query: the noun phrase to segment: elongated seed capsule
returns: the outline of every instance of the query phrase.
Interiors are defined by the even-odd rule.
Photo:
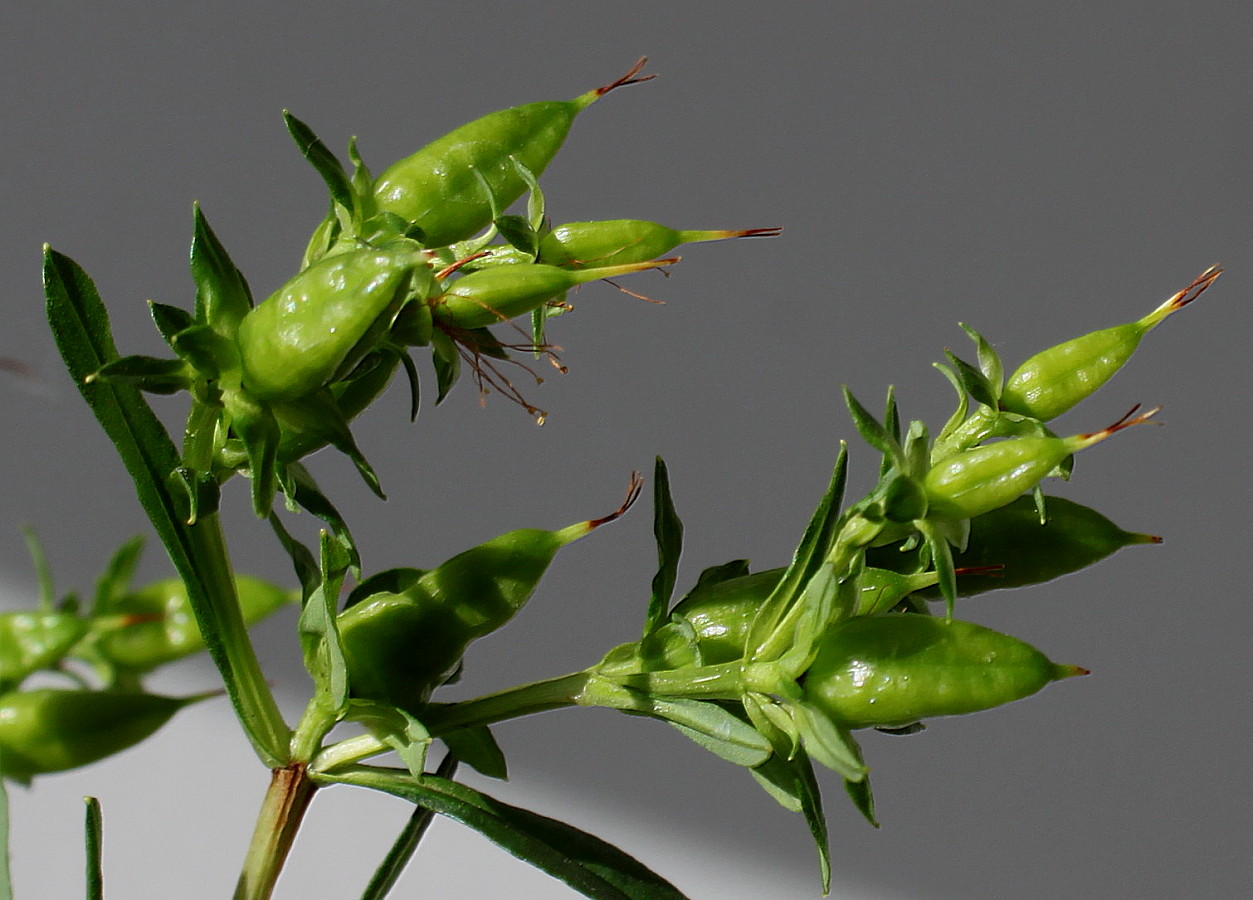
[[[107,631],[95,645],[105,659],[123,668],[137,672],[145,672],[165,663],[199,652],[205,648],[204,640],[194,617],[184,583],[177,577],[157,581],[117,597],[106,607],[107,613],[134,617],[135,623]],[[251,576],[240,574],[235,577],[237,595],[245,624],[252,625],[288,604],[299,602],[299,594]]]
[[[1005,506],[972,519],[965,550],[954,554],[954,565],[961,567],[1000,566],[995,575],[973,573],[957,580],[958,596],[969,596],[999,589],[1009,589],[1046,582],[1087,567],[1127,546],[1160,543],[1161,539],[1151,535],[1128,532],[1097,511],[1062,497],[1046,496],[1047,523],[1041,524],[1033,497],[1023,496]],[[868,564],[908,571],[917,561],[917,553],[902,553],[894,546],[867,551]],[[925,599],[939,599],[939,589],[927,587],[917,593]]]
[[[713,241],[741,237],[776,236],[781,232],[781,228],[764,228],[740,230],[675,230],[654,222],[641,220],[608,220],[604,221],[566,223],[556,227],[540,240],[538,262],[570,268],[584,268],[640,262],[657,258],[686,243]]]
[[[308,395],[351,369],[380,339],[406,299],[416,271],[428,266],[416,251],[363,249],[324,258],[301,272],[243,318],[237,336],[243,370],[243,386],[255,397],[265,400],[295,399]]]
[[[52,666],[59,662],[88,631],[87,619],[69,613],[18,611],[0,614],[0,683],[15,684],[34,671]]]
[[[360,600],[338,614],[338,628],[348,667],[350,689],[355,697],[389,703],[414,712],[455,669],[470,643],[506,624],[530,598],[557,551],[624,513],[638,495],[640,482],[633,480],[626,502],[609,516],[579,523],[557,531],[524,529],[508,532],[450,558],[436,568],[405,579],[399,591],[382,590]]]
[[[913,614],[892,614],[849,619],[824,638],[817,657],[802,679],[806,698],[837,722],[849,728],[898,727],[936,716],[965,714],[998,706],[1034,694],[1052,681],[1088,673],[1080,667],[1055,664],[1037,650],[1015,638],[972,623]]]
[[[922,481],[929,505],[928,516],[954,519],[973,518],[1008,504],[1036,485],[1070,454],[1091,446],[1126,428],[1148,421],[1158,409],[1135,415],[1137,406],[1116,423],[1100,431],[1061,438],[1040,436],[1002,440],[949,456],[929,470]]]
[[[1093,332],[1046,349],[1026,360],[1009,378],[1000,397],[1000,406],[1004,410],[1046,421],[1061,415],[1103,386],[1132,356],[1144,336],[1170,315],[1194,301],[1222,273],[1221,269],[1212,267],[1148,315],[1138,321]]]
[[[457,279],[443,294],[432,301],[433,313],[438,320],[462,329],[486,327],[535,310],[578,284],[660,267],[674,263],[676,258],[615,266],[575,270],[540,264],[508,266],[481,270]]]
[[[646,60],[641,59],[628,73],[613,82],[568,101],[536,102],[494,112],[461,126],[387,168],[375,181],[373,195],[379,211],[389,212],[417,225],[423,232],[426,247],[441,247],[467,238],[487,227],[495,213],[502,212],[526,192],[528,184],[519,170],[519,164],[538,178],[561,148],[577,115],[605,94],[618,87],[646,80],[653,76],[638,76]]]
[[[5,778],[27,782],[33,775],[66,770],[95,762],[138,743],[156,731],[180,709],[209,695],[178,698],[134,692],[45,689],[17,691],[0,696],[0,767]]]

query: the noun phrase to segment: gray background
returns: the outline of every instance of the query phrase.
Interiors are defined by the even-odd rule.
[[[104,438],[60,372],[40,313],[39,248],[44,240],[78,260],[98,281],[126,351],[159,352],[143,300],[190,305],[186,252],[195,198],[261,297],[288,276],[325,204],[322,186],[285,135],[278,112],[289,107],[339,151],[352,133],[375,170],[461,122],[513,103],[572,96],[611,79],[645,53],[658,80],[615,93],[584,114],[544,183],[557,220],[645,216],[680,227],[787,227],[782,239],[689,247],[669,280],[636,276],[630,285],[670,302],[652,307],[594,284],[553,332],[571,372],[525,392],[552,415],[542,430],[498,395],[481,411],[468,381],[410,427],[399,388],[363,418],[357,434],[392,498],[377,504],[340,457],[315,460],[376,567],[429,564],[510,527],[559,527],[613,509],[631,471],[666,457],[688,533],[684,585],[704,566],[743,556],[763,567],[785,563],[850,427],[838,398],[843,383],[874,405],[893,382],[908,414],[938,425],[951,409],[951,389],[930,367],[947,345],[965,351],[959,319],[991,336],[1010,366],[1046,344],[1143,315],[1214,261],[1230,269],[1204,299],[1151,335],[1129,370],[1058,426],[1092,431],[1139,401],[1165,406],[1162,429],[1138,429],[1083,457],[1065,493],[1167,543],[1131,550],[1061,583],[968,603],[959,614],[1017,635],[1095,674],[997,712],[937,723],[915,739],[865,736],[884,828],[867,828],[828,778],[836,896],[860,898],[1241,897],[1249,886],[1249,375],[1251,20],[1243,3],[697,4],[629,3],[13,4],[0,31],[0,270],[5,273],[0,354],[32,365],[36,380],[0,375],[1,573],[10,605],[27,602],[33,581],[16,527],[31,523],[45,539],[63,589],[88,589],[114,545],[147,527]],[[500,727],[514,780],[489,789],[619,840],[697,897],[818,896],[808,832],[741,774],[659,724],[577,710]],[[80,795],[104,799],[109,894],[128,898],[227,895],[265,779],[221,702],[183,714],[151,746],[13,794],[18,896],[78,895]],[[626,519],[561,554],[541,592],[513,627],[475,647],[459,695],[578,669],[636,633],[655,559],[647,503]],[[278,896],[354,896],[406,810],[387,800],[326,791]],[[556,898],[570,893],[444,822],[398,896]],[[241,483],[227,497],[239,568],[289,578],[268,533],[249,519]],[[262,627],[268,669],[294,715],[307,684],[293,648],[291,616]],[[212,671],[198,661],[166,677],[171,691],[211,685]],[[869,485],[872,453],[854,445],[854,486]],[[143,575],[169,571],[153,549]],[[159,403],[176,426],[181,403]]]

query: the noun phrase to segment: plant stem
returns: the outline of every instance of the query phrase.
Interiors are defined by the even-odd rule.
[[[581,696],[591,677],[589,672],[582,671],[517,687],[468,701],[444,705],[433,705],[422,714],[421,721],[434,736],[472,726],[483,725],[540,712],[579,704]]]
[[[317,785],[307,777],[305,764],[298,763],[273,770],[270,784],[260,810],[251,842],[234,896],[234,900],[268,900],[271,895]]]

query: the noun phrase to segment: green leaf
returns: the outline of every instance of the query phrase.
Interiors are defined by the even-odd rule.
[[[861,436],[869,445],[883,454],[885,459],[900,469],[904,468],[903,453],[898,441],[859,403],[848,388],[844,388],[844,398],[855,426]]]
[[[234,338],[240,322],[253,306],[253,299],[246,280],[210,227],[199,206],[194,204],[194,230],[190,253],[191,274],[196,287],[195,319],[229,340]],[[165,335],[165,330],[158,322],[158,327]]]
[[[195,325],[195,320],[192,315],[181,308],[159,303],[149,300],[150,313],[159,332],[168,345],[173,349],[173,338],[180,332]]]
[[[298,579],[302,587],[302,601],[307,602],[320,583],[320,574],[318,562],[311,551],[291,535],[282,524],[278,516],[270,515],[268,520],[280,543],[291,559]]]
[[[434,813],[426,807],[418,805],[374,874],[362,896],[362,900],[381,900],[394,886],[414,853],[422,837],[434,817]],[[441,762],[436,772],[439,777],[451,778],[457,767],[458,759],[450,752]]]
[[[313,477],[303,465],[298,463],[289,463],[286,468],[288,478],[287,483],[294,493],[293,500],[301,507],[323,521],[348,554],[349,570],[355,579],[360,579],[361,562],[357,547],[345,520],[334,505],[325,497]]]
[[[306,667],[315,682],[315,695],[323,708],[330,712],[339,713],[347,708],[349,688],[346,662],[337,624],[336,612],[339,593],[348,564],[347,555],[340,544],[324,530],[320,535],[321,581],[304,604],[297,628]]]
[[[952,369],[940,363],[933,363],[934,367],[952,384],[958,396],[958,405],[955,411],[946,422],[936,439],[937,444],[943,444],[965,420],[969,411],[969,406],[966,391],[960,379]]]
[[[605,900],[684,900],[684,895],[668,882],[619,849],[568,824],[501,802],[465,785],[431,774],[417,781],[402,770],[357,765],[344,771],[317,775],[319,781],[357,785],[395,795],[469,826],[518,858],[559,879],[585,896]]]
[[[104,895],[103,884],[102,851],[102,817],[100,804],[97,798],[85,797],[86,810],[85,819],[86,879],[86,892],[87,900],[103,900]]]
[[[652,581],[651,597],[646,616],[643,632],[645,638],[666,620],[677,577],[677,571],[682,548],[683,527],[673,503],[666,465],[660,456],[655,460],[653,501],[654,505],[654,518],[653,529],[658,551],[658,569]]]
[[[819,710],[807,702],[793,701],[791,706],[804,748],[813,759],[850,781],[859,781],[865,778],[867,770],[862,760],[859,747],[849,731],[833,722]]]
[[[899,443],[901,437],[899,408],[895,397],[894,388],[889,386],[885,405],[884,426],[888,435]],[[880,477],[885,475],[891,470],[891,457],[885,454],[881,460],[880,469]]]
[[[9,804],[4,767],[3,754],[0,750],[0,900],[12,900],[13,894],[10,866],[10,847]]]
[[[824,895],[829,891],[831,874],[828,830],[821,802],[820,790],[809,757],[800,749],[792,759],[786,759],[776,754],[763,765],[750,770],[760,785],[786,809],[803,814],[818,850],[821,876]]]
[[[206,644],[244,728],[259,755],[269,766],[283,765],[287,757],[290,736],[258,666],[238,609],[222,609],[217,605],[219,574],[206,559],[223,560],[217,521],[188,526],[178,513],[178,506],[168,487],[167,477],[179,464],[179,457],[165,429],[137,390],[127,385],[86,382],[88,376],[119,356],[111,335],[107,313],[89,276],[69,258],[45,247],[44,282],[49,324],[70,376],[118,452],[135,485],[136,494],[188,590],[189,599]]]
[[[699,574],[696,583],[683,599],[722,582],[745,576],[750,574],[749,561],[745,559],[736,559],[723,564],[708,567]]]
[[[946,618],[951,620],[957,594],[955,569],[952,551],[948,539],[933,521],[924,520],[919,523],[919,528],[924,537],[932,559],[932,564],[938,576],[938,586],[946,605]]]
[[[351,214],[356,212],[356,196],[349,177],[340,161],[304,122],[284,110],[283,115],[287,129],[303,155],[323,179],[327,185],[332,201],[342,207]]]
[[[144,391],[160,394],[171,394],[190,389],[193,380],[190,367],[181,359],[167,359],[138,355],[132,355],[111,360],[87,378],[88,382],[100,382],[130,385]]]
[[[420,722],[408,713],[392,705],[370,701],[355,700],[347,705],[346,719],[366,726],[371,735],[394,750],[414,778],[421,778],[425,769],[427,754],[432,741],[430,734]]]
[[[771,756],[772,749],[768,740],[749,724],[716,703],[686,699],[663,699],[647,697],[646,708],[638,710],[639,714],[663,719],[673,725],[686,736],[714,754],[736,765],[750,767],[759,765]],[[633,713],[637,710],[626,710]]]
[[[857,808],[871,825],[876,828],[880,827],[875,814],[873,797],[868,777],[857,781],[844,780],[844,789]]]
[[[461,360],[455,344],[447,334],[437,329],[432,335],[432,357],[437,383],[436,406],[442,402],[460,376]]]
[[[43,612],[53,612],[56,601],[55,587],[52,571],[47,559],[42,543],[34,530],[28,526],[23,526],[21,530],[36,574],[39,594],[39,609]]]
[[[360,155],[357,144],[357,139],[354,135],[349,141],[348,152],[349,158],[353,166],[353,171],[351,179],[351,184],[357,196],[367,196],[371,194],[374,180],[368,168]]]
[[[185,466],[179,466],[171,474],[169,480],[170,485],[174,490],[173,495],[183,521],[190,525],[196,524],[202,517],[212,515],[218,511],[220,499],[220,487],[215,477],[210,473],[197,471]]]

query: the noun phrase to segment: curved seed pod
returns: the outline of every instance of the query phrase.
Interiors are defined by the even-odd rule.
[[[646,80],[652,76],[637,77],[645,62],[643,58],[628,73],[613,82],[568,101],[536,102],[494,112],[461,126],[387,168],[375,181],[372,195],[378,209],[416,224],[423,232],[426,247],[445,246],[467,238],[487,227],[495,216],[521,197],[528,185],[518,166],[538,178],[560,149],[577,115],[606,93],[618,87]]]
[[[1004,410],[1046,421],[1064,413],[1103,386],[1132,356],[1144,336],[1168,316],[1192,302],[1221,274],[1222,270],[1212,267],[1148,315],[1138,321],[1094,332],[1054,346],[1029,358],[1009,378],[1000,397],[1000,406]]]
[[[633,480],[626,502],[609,516],[576,524],[557,531],[523,529],[509,532],[450,558],[436,568],[407,578],[400,591],[383,590],[359,600],[338,615],[338,629],[348,669],[350,689],[354,697],[388,703],[413,712],[425,703],[431,691],[454,673],[469,643],[505,625],[529,599],[558,550],[622,515],[637,498],[641,482]]]
[[[105,659],[121,668],[141,672],[203,650],[205,645],[192,611],[182,579],[170,578],[157,581],[113,599],[102,612],[132,617],[135,621],[104,633],[95,646]],[[245,575],[236,575],[236,588],[244,621],[251,626],[289,603],[298,602],[299,595],[257,578]]]
[[[14,685],[33,672],[56,665],[88,631],[88,620],[69,613],[20,611],[0,614],[0,684]]]
[[[641,220],[607,220],[603,221],[567,223],[556,227],[540,240],[538,262],[570,268],[595,267],[647,261],[662,256],[682,244],[721,240],[740,237],[777,236],[782,228],[764,228],[741,230],[675,230],[654,222]]]
[[[0,695],[0,765],[4,777],[25,782],[35,775],[66,770],[89,764],[133,746],[157,731],[181,708],[211,695],[178,698],[132,692],[108,691],[61,690],[48,688]]]
[[[898,727],[936,716],[965,714],[998,706],[1032,695],[1054,680],[1088,673],[1080,667],[1058,665],[1022,641],[972,623],[911,614],[851,618],[828,634],[802,682],[807,700],[837,722],[849,728]]]
[[[1137,406],[1115,424],[1096,432],[1061,438],[1041,436],[1002,440],[949,456],[931,468],[922,481],[929,504],[929,516],[953,519],[973,518],[1008,504],[1036,485],[1071,454],[1091,446],[1124,429],[1149,420],[1157,409],[1135,416]]]
[[[441,296],[432,301],[434,317],[446,324],[466,330],[490,326],[537,309],[576,285],[605,278],[656,268],[674,263],[676,258],[600,268],[572,270],[546,265],[513,265],[481,270],[457,279]]]
[[[1041,524],[1033,497],[1023,496],[1009,504],[972,519],[965,550],[954,553],[954,564],[962,568],[998,566],[996,575],[972,573],[957,580],[957,596],[969,596],[999,589],[1007,589],[1043,583],[1087,567],[1127,546],[1160,543],[1161,539],[1151,535],[1128,532],[1097,511],[1062,497],[1046,496],[1047,523]],[[914,567],[917,561],[917,553],[902,553],[894,546],[875,548],[867,552],[867,564],[906,571]],[[939,588],[927,587],[917,593],[926,600],[939,599]]]
[[[243,370],[243,388],[262,401],[302,398],[349,372],[380,340],[409,295],[411,283],[419,268],[429,268],[416,251],[363,249],[327,257],[305,269],[244,317],[237,335]]]

